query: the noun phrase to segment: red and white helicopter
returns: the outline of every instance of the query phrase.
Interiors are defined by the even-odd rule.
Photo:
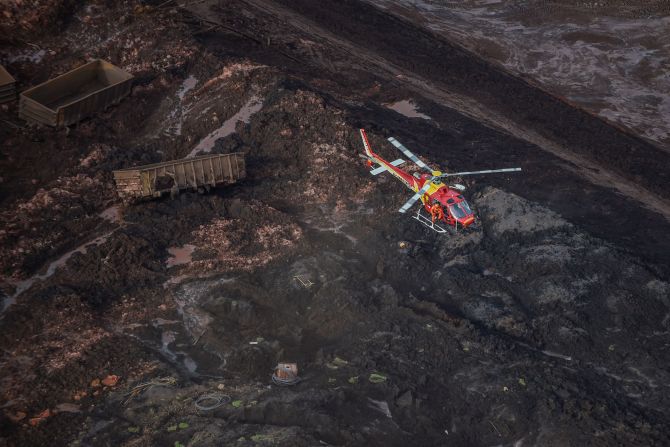
[[[359,129],[365,150],[365,157],[369,167],[377,166],[369,172],[374,176],[387,171],[396,177],[415,193],[398,211],[403,214],[408,210],[420,199],[423,205],[413,218],[429,228],[439,233],[445,233],[446,229],[438,223],[442,222],[450,226],[466,228],[475,222],[475,216],[467,202],[461,194],[466,188],[461,184],[447,185],[440,180],[444,178],[470,175],[521,171],[521,168],[511,168],[491,170],[449,173],[433,170],[393,137],[388,138],[389,142],[397,148],[407,157],[418,166],[428,172],[421,174],[417,173],[411,174],[397,167],[406,161],[401,159],[389,162],[372,151],[364,129]],[[426,217],[421,212],[423,208],[428,212],[430,217]]]

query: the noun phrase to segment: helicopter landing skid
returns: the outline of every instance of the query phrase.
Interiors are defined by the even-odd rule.
[[[423,208],[419,208],[418,212],[412,217],[421,223],[421,224],[438,233],[445,233],[448,231],[438,224],[432,221],[432,219],[428,218],[421,213],[422,209]]]

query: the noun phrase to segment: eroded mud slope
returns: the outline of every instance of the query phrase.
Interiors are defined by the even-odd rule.
[[[45,53],[36,60],[11,58],[35,50],[28,44],[2,47],[3,63],[27,86],[76,66],[85,55],[105,58],[136,75],[133,94],[119,105],[66,131],[27,128],[15,118],[16,104],[2,109],[1,275],[5,303],[0,330],[0,445],[38,445],[380,445],[666,445],[670,440],[667,424],[670,305],[668,220],[654,207],[602,179],[619,178],[663,201],[662,181],[635,181],[646,170],[648,145],[499,72],[459,50],[459,73],[471,75],[470,87],[454,73],[429,69],[419,44],[450,50],[449,44],[364,4],[348,18],[331,13],[332,5],[223,1],[178,7],[91,3],[71,11],[57,40],[48,30],[34,42]],[[374,147],[389,158],[397,155],[384,138],[394,135],[429,163],[448,170],[523,166],[523,175],[458,179],[481,220],[479,228],[440,237],[395,211],[409,196],[393,178],[367,175],[357,128],[366,127]],[[193,193],[122,207],[115,195],[110,170],[200,153],[245,151],[249,178],[206,195]],[[605,176],[586,176],[584,168],[535,143],[537,133],[571,151],[590,145],[590,132],[606,134],[613,148],[637,150],[616,162],[583,153]],[[303,382],[289,389],[271,385],[270,372],[277,361],[298,361]],[[401,24],[399,33],[370,34],[365,42],[354,29],[390,23]],[[206,412],[195,407],[196,400],[207,392],[220,395],[222,405]],[[531,122],[514,95],[543,110],[539,124]],[[484,88],[499,82],[506,87],[505,102]],[[470,100],[498,110],[484,115]],[[565,123],[580,130],[563,137]],[[444,92],[458,86],[458,99]],[[438,71],[454,81],[432,77]],[[496,122],[502,113],[514,119]]]

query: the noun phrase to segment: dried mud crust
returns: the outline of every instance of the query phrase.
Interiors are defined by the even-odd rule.
[[[499,133],[424,98],[419,103],[432,120],[408,119],[379,105],[407,93],[362,70],[347,80],[337,73],[318,71],[323,58],[299,49],[300,62],[262,44],[233,33],[210,31],[173,71],[152,64],[143,82],[120,106],[86,122],[59,143],[65,148],[80,148],[66,156],[67,173],[47,174],[32,190],[20,191],[13,176],[1,206],[13,233],[1,244],[11,258],[5,270],[24,278],[55,255],[109,230],[109,238],[73,256],[51,275],[24,292],[2,317],[0,375],[1,381],[0,444],[15,445],[259,445],[465,445],[667,444],[667,362],[668,304],[667,241],[647,240],[668,228],[637,205],[580,178],[537,148]],[[389,158],[395,154],[384,138],[394,135],[432,163],[450,169],[523,164],[525,176],[461,180],[482,222],[481,228],[440,238],[396,211],[408,194],[393,178],[370,177],[361,159],[357,127],[367,127],[372,145]],[[190,193],[124,207],[121,220],[110,222],[97,215],[113,200],[110,169],[185,155],[256,96],[263,107],[224,138],[214,141],[212,152],[246,152],[248,179],[205,195]],[[294,388],[268,387],[273,366],[287,360],[298,362],[303,382]],[[278,29],[255,9],[221,9],[230,22],[266,27],[273,43]],[[198,411],[193,402],[211,391],[228,395],[231,400],[211,412]],[[133,387],[165,376],[175,377],[174,385],[148,389],[125,403]],[[10,129],[15,154],[37,148],[24,133]],[[648,235],[626,235],[602,225],[603,218],[614,228],[646,223]],[[171,266],[169,248],[194,247],[185,263]],[[106,387],[92,385],[106,375],[119,375],[118,384]],[[54,414],[32,425],[29,421],[47,408]],[[196,85],[180,97],[189,76],[196,77]],[[635,211],[633,220],[620,216],[623,205]],[[647,251],[654,245],[659,263],[650,262]],[[32,254],[20,259],[18,249],[36,248]],[[134,27],[151,23],[140,14]],[[37,157],[38,173],[50,171]],[[72,238],[58,232],[71,227]]]

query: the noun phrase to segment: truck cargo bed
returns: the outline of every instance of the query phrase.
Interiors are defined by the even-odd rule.
[[[125,200],[153,197],[160,197],[164,192],[176,193],[180,190],[191,188],[195,190],[212,187],[222,184],[231,184],[246,176],[244,153],[232,153],[230,154],[216,154],[159,163],[118,170],[113,173],[119,197]]]
[[[118,102],[130,92],[133,76],[106,61],[95,60],[78,68],[25,91],[21,95],[19,110],[19,116],[27,121],[59,127],[69,125],[103,110],[107,107]]]

